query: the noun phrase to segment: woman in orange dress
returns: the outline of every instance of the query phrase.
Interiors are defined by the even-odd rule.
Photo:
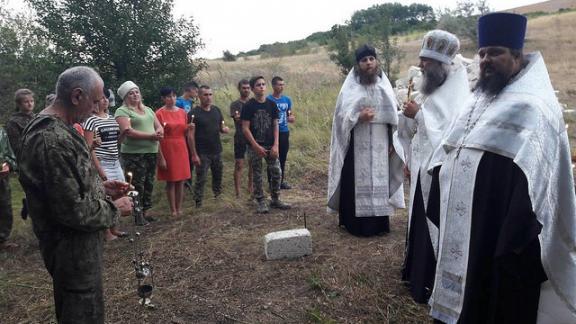
[[[192,126],[187,124],[187,117],[185,111],[175,106],[177,96],[174,88],[164,87],[160,92],[164,105],[156,111],[156,115],[164,130],[164,137],[160,142],[160,148],[158,158],[158,163],[157,176],[158,180],[167,181],[166,190],[172,216],[180,216],[184,190],[183,189],[184,181],[191,177],[189,165],[189,155],[186,140],[187,133]]]

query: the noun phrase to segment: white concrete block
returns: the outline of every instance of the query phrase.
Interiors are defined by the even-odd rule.
[[[264,249],[267,260],[274,260],[286,258],[297,258],[303,256],[312,254],[312,241],[310,232],[306,229],[295,229],[291,230],[287,230],[269,233],[264,236]]]

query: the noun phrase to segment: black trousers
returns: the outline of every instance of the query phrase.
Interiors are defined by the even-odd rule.
[[[279,159],[281,171],[281,183],[284,182],[285,176],[285,164],[287,159],[287,155],[289,150],[289,137],[290,133],[288,132],[280,132],[279,135]]]

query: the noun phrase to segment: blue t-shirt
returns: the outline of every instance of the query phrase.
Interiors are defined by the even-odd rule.
[[[180,108],[184,109],[186,113],[190,112],[193,106],[193,100],[189,100],[182,97],[178,97],[175,105]]]
[[[287,119],[287,113],[292,107],[291,99],[287,96],[282,95],[279,99],[276,98],[271,94],[266,98],[276,103],[279,111],[279,132],[289,132],[288,124]]]

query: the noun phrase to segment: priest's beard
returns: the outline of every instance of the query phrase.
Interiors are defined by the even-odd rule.
[[[423,76],[423,80],[422,84],[419,91],[425,95],[430,95],[444,83],[448,75],[448,71],[444,64],[433,64],[422,70]]]
[[[485,72],[481,71],[479,79],[477,83],[476,88],[485,94],[492,96],[497,95],[504,89],[510,80],[509,76],[499,71],[492,70],[492,75],[486,76]]]
[[[360,84],[365,85],[371,85],[376,83],[377,81],[378,76],[380,76],[380,69],[379,64],[376,64],[374,68],[369,70],[363,70],[358,66],[360,65],[356,64],[354,70],[356,76],[358,77]]]

